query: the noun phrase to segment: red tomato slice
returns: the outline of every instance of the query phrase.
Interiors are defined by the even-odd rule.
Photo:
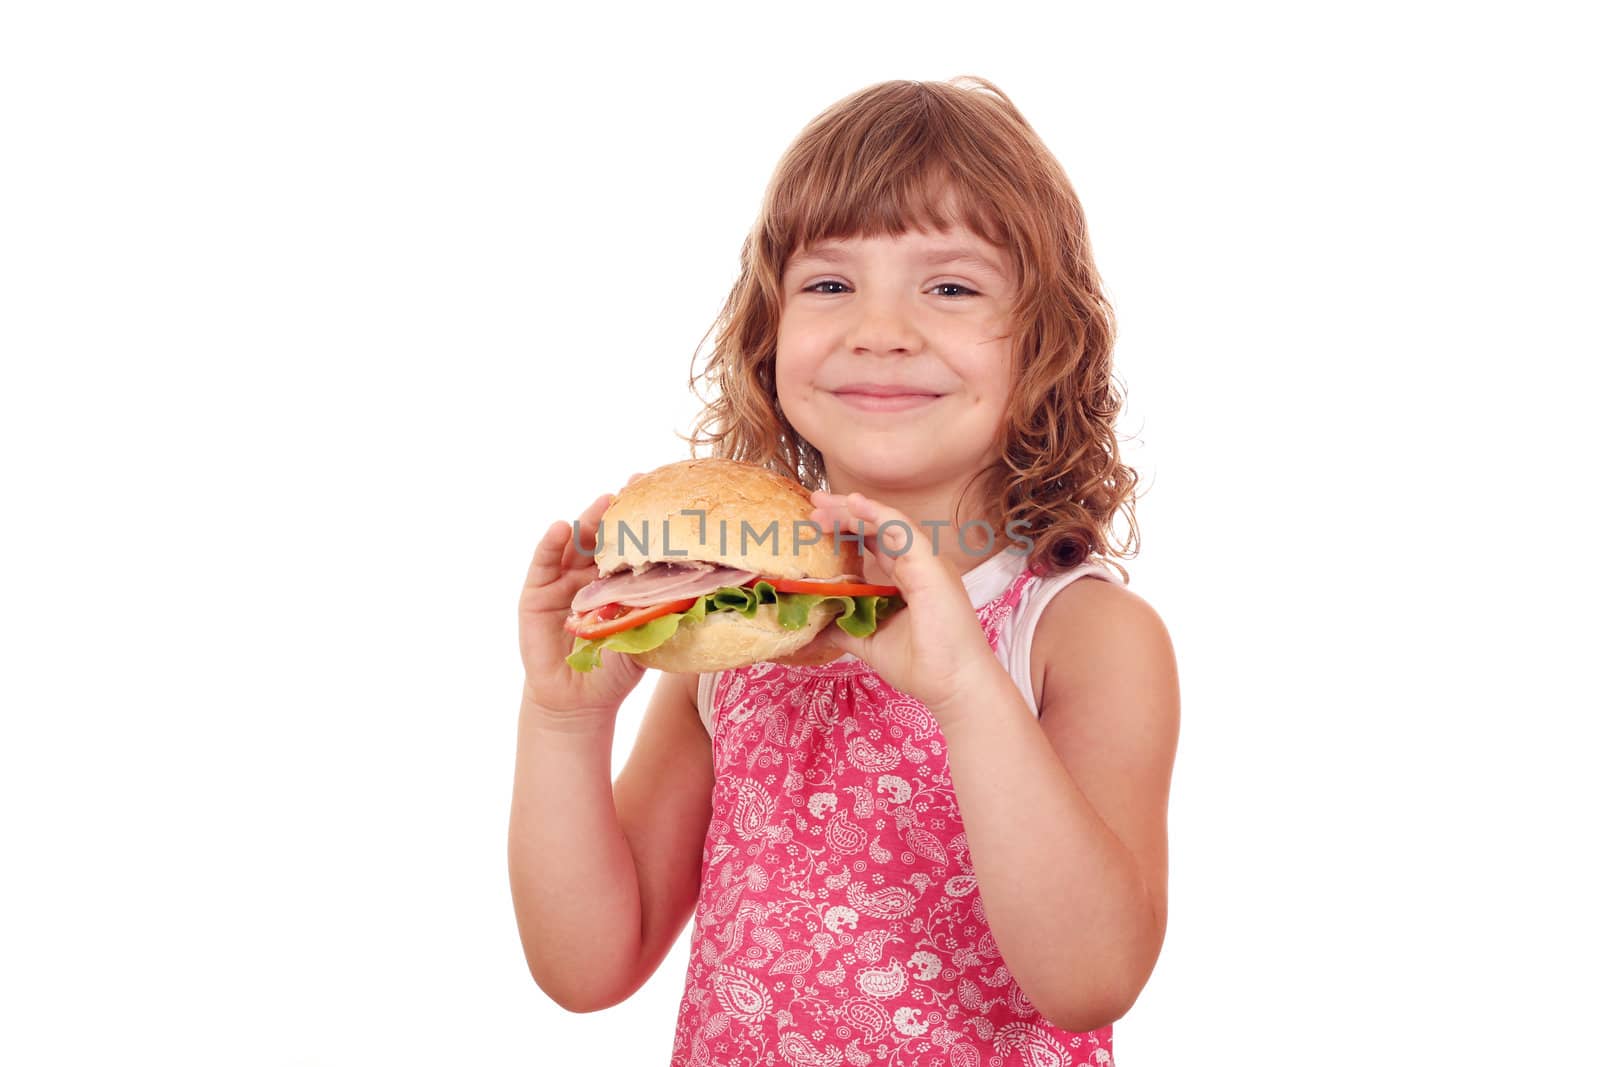
[[[604,605],[581,615],[569,615],[563,625],[566,630],[578,637],[594,640],[637,626],[667,614],[687,611],[700,598],[693,597],[646,607],[632,607],[616,604]]]
[[[898,595],[900,591],[895,586],[844,582],[831,582],[774,578],[758,579],[768,581],[777,592],[824,595],[860,596],[875,595],[883,596]]]

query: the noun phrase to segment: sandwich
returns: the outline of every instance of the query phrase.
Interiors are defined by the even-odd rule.
[[[599,667],[603,648],[634,657],[643,666],[668,672],[701,673],[772,661],[793,665],[824,663],[839,657],[843,650],[814,640],[831,624],[855,636],[869,636],[881,621],[905,605],[896,587],[865,582],[859,542],[854,536],[836,536],[809,519],[812,506],[807,490],[797,482],[754,464],[710,457],[670,464],[637,478],[618,493],[600,520],[594,557],[599,576],[575,594],[565,627],[575,638],[567,664],[583,673]]]

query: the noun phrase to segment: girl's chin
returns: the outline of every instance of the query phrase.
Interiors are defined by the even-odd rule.
[[[820,448],[824,457],[838,457],[837,463],[829,464],[836,470],[844,468],[857,480],[872,483],[886,489],[910,487],[945,480],[949,475],[952,466],[947,462],[938,462],[934,447],[915,448],[885,447],[882,443],[854,436],[840,436],[832,439],[833,449]]]

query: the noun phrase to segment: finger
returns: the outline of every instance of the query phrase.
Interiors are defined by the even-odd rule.
[[[831,624],[824,630],[824,639],[828,644],[860,659],[869,659],[870,655],[867,651],[867,639],[857,638],[841,629],[836,625]]]
[[[565,561],[571,546],[571,523],[557,522],[548,529],[536,548],[526,579],[520,602],[524,609],[542,612],[568,612],[575,593],[594,578],[593,569],[571,567]]]
[[[877,531],[877,523],[851,510],[845,498],[838,497],[825,500],[815,507],[811,514],[814,521],[821,520],[823,525],[831,530],[833,524],[837,523],[841,531],[853,533],[870,533],[875,535]]]
[[[564,552],[570,541],[570,525],[559,521],[547,528],[537,545],[525,581],[525,588],[538,588],[552,583],[560,578],[564,570],[562,563]]]
[[[569,544],[563,559],[563,566],[567,569],[586,566],[592,563],[597,544],[597,533],[600,520],[614,498],[612,494],[602,494],[581,513],[578,520],[579,536]]]
[[[831,502],[828,507],[859,522],[868,535],[871,549],[885,571],[909,596],[927,595],[948,585],[947,576],[941,573],[941,561],[934,555],[928,539],[916,537],[910,520],[898,511],[855,492],[840,501]]]
[[[614,499],[614,494],[606,493],[596,498],[579,516],[580,525],[587,529],[595,526],[608,508]]]
[[[840,537],[848,536],[852,541],[858,537],[861,548],[876,561],[890,579],[894,580],[900,557],[892,553],[903,555],[902,542],[898,540],[886,552],[880,541],[881,531],[877,522],[836,507],[813,510],[811,520],[830,533],[837,531]],[[898,527],[890,526],[888,533],[897,533]]]
[[[838,522],[841,528],[863,533],[877,541],[882,535],[882,545],[892,559],[914,548],[915,539],[909,536],[910,524],[906,517],[893,509],[854,493],[846,497],[837,497],[824,503],[818,510],[831,522]]]
[[[876,530],[874,526],[846,513],[826,508],[815,508],[809,514],[810,520],[825,533],[838,539],[858,544],[864,554],[883,562],[877,547]],[[836,546],[836,551],[843,551]]]

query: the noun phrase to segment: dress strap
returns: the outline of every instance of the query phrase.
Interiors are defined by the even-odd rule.
[[[714,736],[713,707],[717,684],[722,671],[709,672],[698,675],[697,706],[700,720],[705,728],[708,736]]]
[[[1002,652],[1007,620],[1012,618],[1029,586],[1040,580],[1025,566],[1013,579],[1000,595],[977,609],[977,616],[990,645],[998,654]]]
[[[1025,571],[1032,580],[1022,586],[1013,611],[1008,613],[1010,628],[1002,634],[1006,646],[997,650],[1031,711],[1037,716],[1039,711],[1033,690],[1031,671],[1032,646],[1037,626],[1048,603],[1062,590],[1077,580],[1088,578],[1126,584],[1122,577],[1101,560],[1091,559],[1071,570],[1044,578]]]

